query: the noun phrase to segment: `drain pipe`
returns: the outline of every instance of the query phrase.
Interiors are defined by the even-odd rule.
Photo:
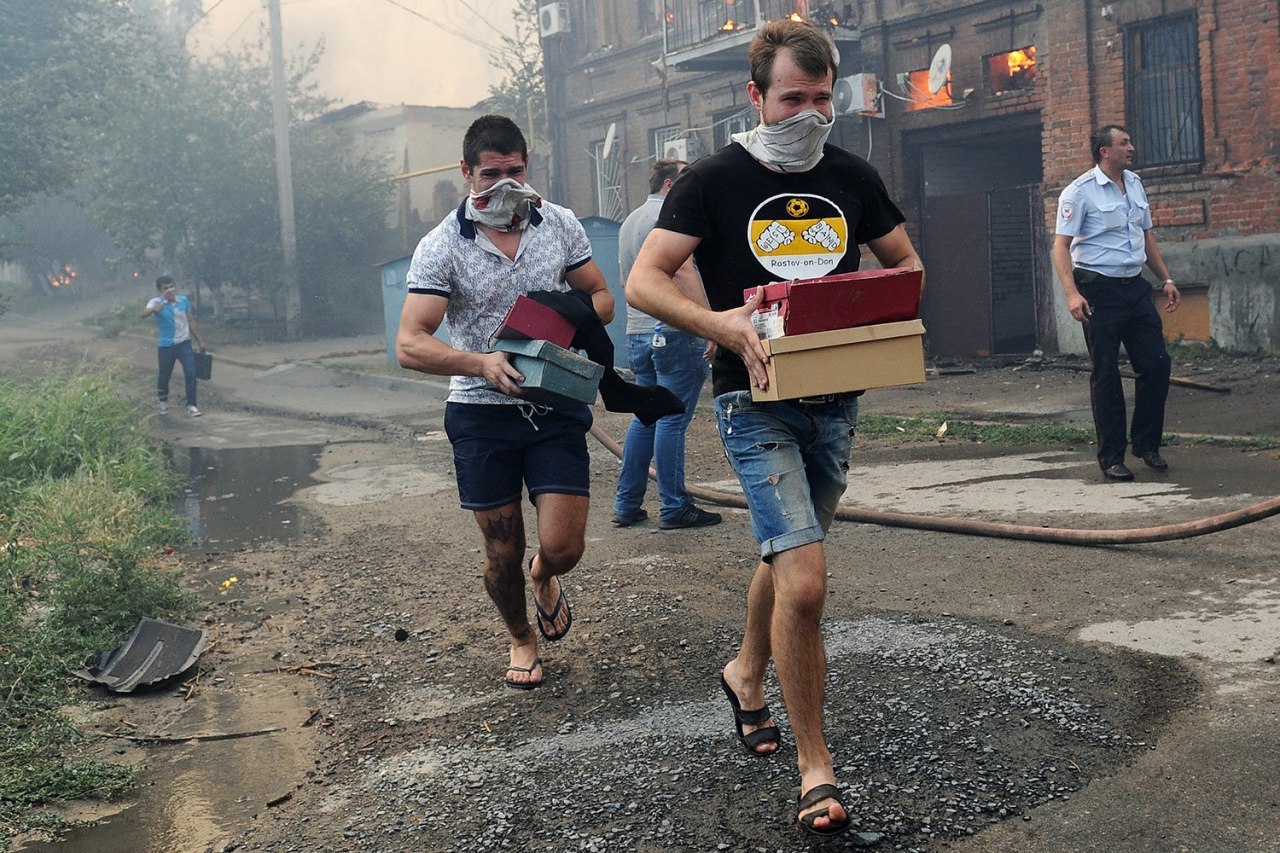
[[[1092,530],[1043,527],[879,511],[841,506],[836,511],[836,520],[985,537],[1088,546],[1121,545],[1180,540],[1235,528],[1280,514],[1280,497],[1276,497],[1233,512],[1182,523],[1145,528]],[[745,509],[747,505],[743,497],[687,484],[685,489],[692,495],[714,504]],[[589,433],[616,457],[622,458],[622,447],[593,423]],[[656,472],[651,466],[648,477],[656,481]]]

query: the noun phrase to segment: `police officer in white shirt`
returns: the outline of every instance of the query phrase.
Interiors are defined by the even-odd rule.
[[[1125,464],[1125,447],[1131,443],[1133,454],[1157,472],[1169,467],[1160,450],[1171,367],[1161,320],[1151,300],[1152,285],[1140,274],[1145,263],[1162,281],[1166,312],[1177,311],[1181,298],[1154,239],[1149,205],[1139,176],[1126,168],[1132,164],[1135,149],[1128,132],[1117,124],[1107,124],[1091,133],[1091,146],[1095,167],[1076,179],[1060,194],[1052,256],[1054,269],[1064,289],[1070,314],[1081,323],[1092,362],[1091,399],[1098,444],[1098,462],[1108,480],[1131,481],[1135,476]],[[1136,376],[1133,422],[1126,442],[1126,408],[1119,367],[1119,347],[1123,343]]]

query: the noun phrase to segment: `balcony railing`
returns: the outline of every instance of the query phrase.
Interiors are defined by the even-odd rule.
[[[665,0],[666,36],[666,51],[675,52],[705,45],[718,39],[731,39],[736,34],[753,31],[763,23],[793,17],[814,22],[825,27],[854,29],[852,4],[841,2],[818,2],[814,0]]]

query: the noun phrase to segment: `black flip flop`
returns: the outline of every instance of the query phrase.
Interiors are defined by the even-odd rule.
[[[559,594],[556,604],[550,613],[546,612],[539,603],[535,593],[534,598],[537,626],[540,633],[546,640],[554,642],[560,640],[568,633],[573,621],[572,612],[564,592],[563,582],[557,577],[557,584],[559,588]],[[562,630],[554,632],[555,621],[563,606],[566,613],[566,622]],[[533,557],[530,561],[530,569],[532,570]]]
[[[743,730],[746,725],[758,726],[768,721],[771,715],[767,705],[760,709],[748,711],[742,709],[738,697],[728,684],[722,672],[720,680],[721,685],[732,706],[737,737],[749,753],[758,757],[767,757],[776,753],[778,749],[771,752],[760,752],[755,748],[766,743],[776,743],[780,750],[781,742],[780,730],[776,725],[757,729],[749,734]]]
[[[508,678],[504,679],[506,685],[514,689],[523,690],[532,690],[542,685],[545,679],[545,675],[543,680],[533,681],[518,681]],[[531,674],[533,670],[539,667],[542,663],[540,658],[536,658],[529,668],[524,668],[512,665],[508,666],[507,671],[523,672]]]
[[[800,816],[798,821],[804,829],[810,833],[821,836],[834,836],[847,830],[852,824],[852,818],[848,816],[848,810],[841,798],[839,789],[833,784],[819,784],[800,797],[798,809],[802,811],[826,799],[834,799],[846,811],[846,819],[842,822],[823,828],[816,827],[814,823],[817,818],[829,816],[829,808],[822,809]]]

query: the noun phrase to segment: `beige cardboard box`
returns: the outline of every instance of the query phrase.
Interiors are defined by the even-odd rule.
[[[752,388],[754,401],[773,401],[924,382],[925,376],[922,337],[925,331],[922,321],[912,320],[782,337],[761,341],[770,357],[767,367],[770,388],[764,391]]]

